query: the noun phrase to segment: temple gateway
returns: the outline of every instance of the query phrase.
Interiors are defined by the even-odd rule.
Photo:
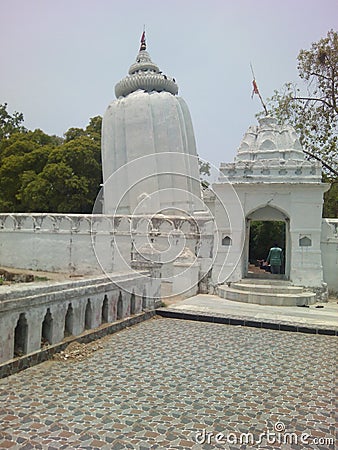
[[[331,221],[322,219],[323,193],[329,189],[329,185],[321,182],[321,164],[317,161],[307,161],[295,131],[291,126],[278,125],[276,119],[269,117],[259,119],[259,125],[250,127],[242,139],[234,163],[221,163],[219,180],[213,184],[216,205],[220,198],[223,203],[235,193],[243,211],[242,220],[237,220],[235,228],[231,233],[231,222],[234,217],[231,203],[229,207],[229,221],[217,215],[218,208],[215,209],[216,219],[220,225],[221,239],[228,235],[227,245],[232,246],[232,233],[237,236],[237,249],[221,248],[215,265],[216,271],[221,279],[224,268],[222,264],[222,253],[234,251],[238,253],[238,263],[226,281],[236,281],[250,277],[249,264],[249,248],[250,226],[253,221],[261,221],[284,222],[285,242],[278,244],[283,247],[285,263],[284,275],[274,279],[283,278],[289,285],[307,287],[323,297],[327,289],[325,279],[329,280],[330,268],[326,265],[323,271],[323,251],[328,253],[328,247],[322,248],[323,237]],[[268,273],[265,279],[273,279]],[[273,290],[278,290],[274,285]],[[270,241],[271,246],[275,243]]]

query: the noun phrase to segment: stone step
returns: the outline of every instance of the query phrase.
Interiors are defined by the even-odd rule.
[[[260,279],[281,280],[286,280],[286,278],[287,278],[285,274],[272,274],[268,272],[262,271],[262,273],[248,273],[247,278],[248,279]]]
[[[270,285],[287,286],[291,286],[292,284],[290,281],[283,279],[264,278],[260,279],[246,278],[241,279],[239,282],[247,284],[260,284],[258,285],[266,284]]]
[[[292,286],[288,284],[274,283],[247,283],[245,279],[245,281],[243,281],[232,283],[230,287],[233,289],[236,289],[244,291],[250,291],[266,293],[279,294],[287,293],[288,294],[297,294],[303,292],[303,287],[299,286]]]
[[[312,292],[308,291],[297,293],[274,293],[256,292],[254,289],[250,290],[245,290],[235,289],[222,285],[218,287],[218,295],[223,298],[233,301],[258,304],[262,305],[283,306],[300,306],[314,304],[316,301],[316,294]]]

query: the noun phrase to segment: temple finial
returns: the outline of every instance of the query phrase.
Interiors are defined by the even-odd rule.
[[[140,43],[141,41],[140,51],[145,50],[146,50],[146,43],[145,30],[145,26],[142,34],[141,39]]]

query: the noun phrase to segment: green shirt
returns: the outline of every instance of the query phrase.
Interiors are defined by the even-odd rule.
[[[272,247],[269,252],[267,259],[267,263],[271,265],[275,265],[278,266],[282,265],[283,257],[283,252],[281,248],[277,247]]]

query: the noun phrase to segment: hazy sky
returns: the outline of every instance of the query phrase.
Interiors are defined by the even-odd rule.
[[[61,135],[71,127],[85,127],[91,117],[103,114],[107,106],[114,98],[114,86],[127,72],[130,65],[135,61],[144,24],[147,35],[147,51],[163,72],[175,78],[179,86],[179,94],[186,100],[192,116],[199,155],[218,166],[221,161],[232,161],[241,139],[248,126],[256,123],[255,114],[261,109],[258,96],[251,99],[252,83],[250,60],[253,64],[262,97],[269,97],[287,81],[297,81],[297,56],[301,48],[308,49],[312,43],[326,36],[328,29],[338,30],[338,0],[187,0],[0,0],[0,103],[7,102],[10,112],[17,111],[24,113],[26,127],[30,129],[40,128],[48,134]]]

